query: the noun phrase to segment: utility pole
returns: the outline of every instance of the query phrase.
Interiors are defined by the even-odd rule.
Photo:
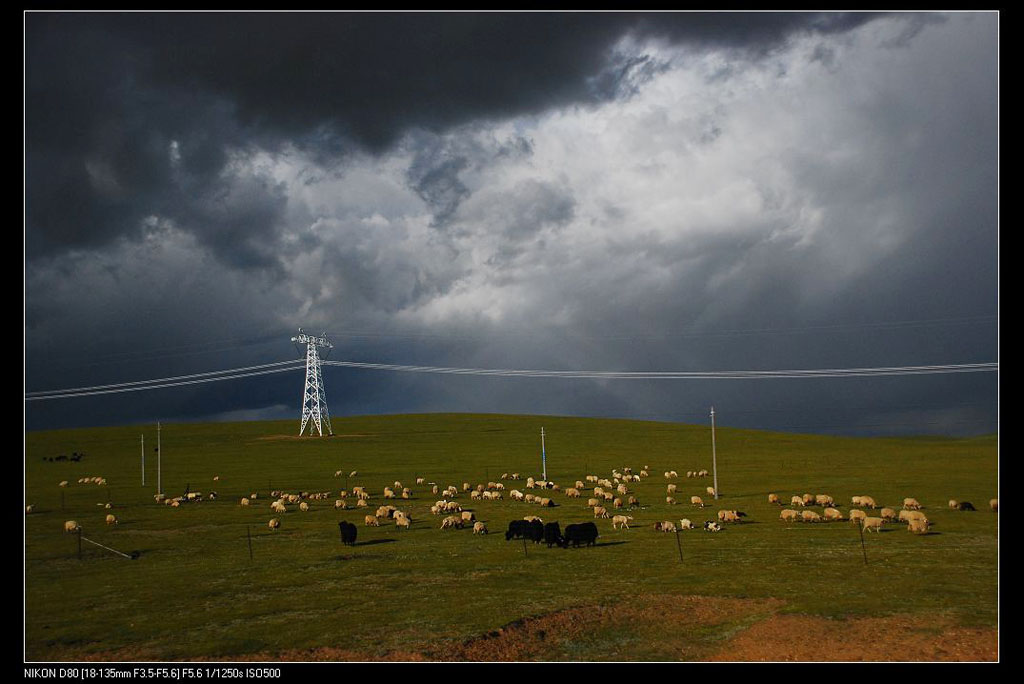
[[[544,434],[544,429],[542,426],[541,430],[542,452],[542,478],[545,482],[547,481],[546,470],[546,456]]]
[[[163,493],[162,489],[161,474],[161,464],[162,454],[160,436],[160,423],[158,420],[158,433],[157,431],[158,439],[157,451],[158,455],[158,493],[161,494]]]
[[[712,405],[710,413],[712,432],[713,462],[713,477],[714,497],[717,501],[719,494],[717,476],[716,443],[715,442],[715,423],[714,419],[715,413]]]
[[[145,453],[144,438],[144,434],[140,435],[141,457],[141,470],[142,486],[145,487]]]

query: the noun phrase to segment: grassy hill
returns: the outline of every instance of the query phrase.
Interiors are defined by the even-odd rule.
[[[174,508],[156,503],[155,429],[146,426],[146,486],[141,486],[139,426],[26,433],[25,497],[36,509],[25,518],[26,656],[31,660],[113,656],[124,660],[222,658],[331,647],[374,658],[390,653],[437,653],[521,619],[570,610],[594,616],[659,597],[652,622],[596,622],[543,657],[554,659],[673,659],[699,656],[653,648],[660,620],[683,619],[689,595],[778,600],[776,611],[831,617],[902,614],[945,617],[960,625],[997,625],[998,516],[987,509],[998,488],[997,438],[947,439],[841,438],[720,428],[717,432],[719,501],[702,511],[688,504],[691,493],[704,495],[711,478],[686,479],[685,471],[712,467],[708,427],[638,421],[502,415],[432,414],[333,418],[334,438],[296,438],[297,422],[163,425],[162,485],[167,495],[215,490],[219,499]],[[630,486],[640,501],[630,530],[616,531],[600,519],[598,547],[564,550],[503,539],[507,522],[531,514],[566,524],[594,519],[585,502],[554,493],[558,508],[548,509],[510,500],[507,492],[540,475],[539,429],[546,431],[548,477],[565,489],[590,474],[611,478],[612,468],[650,466],[650,477]],[[786,525],[766,496],[771,491],[788,501],[793,494],[831,493],[845,516],[852,495],[866,495],[897,509],[905,496],[917,497],[935,525],[930,535],[910,535],[902,525],[865,537],[867,566],[856,527],[848,523]],[[415,478],[460,488],[459,502],[487,524],[492,534],[477,537],[469,530],[443,531],[428,509],[438,498]],[[415,492],[413,500],[390,502],[412,514],[412,530],[363,527],[363,516],[383,503],[382,489],[398,480]],[[715,535],[696,530],[676,535],[653,532],[655,520],[712,519],[719,508],[745,510],[748,521]],[[278,531],[268,529],[270,490],[332,492],[332,498],[303,512],[290,505]],[[485,483],[517,470],[525,481],[507,482],[504,501],[471,502],[461,483]],[[713,627],[694,628],[694,642],[712,644],[757,617],[722,615]],[[359,484],[372,494],[371,508],[335,511],[333,494]],[[66,519],[78,520],[86,538],[139,557],[131,561],[87,543],[79,559],[77,539],[61,531]],[[337,524],[343,518],[360,526],[357,546],[341,546]],[[677,505],[667,505],[665,470],[679,471]],[[950,511],[949,498],[972,501],[978,512]],[[87,476],[105,476],[107,486],[76,483]],[[79,462],[47,460],[74,452],[86,454]],[[260,497],[247,509],[238,500],[254,491]],[[116,527],[103,523],[108,512],[120,518]]]

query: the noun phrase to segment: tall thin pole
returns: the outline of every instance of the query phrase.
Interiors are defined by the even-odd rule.
[[[542,450],[542,477],[544,481],[547,481],[546,472],[546,457],[544,428],[542,426],[541,430]]]
[[[714,497],[717,501],[719,494],[717,478],[717,468],[716,451],[714,409],[712,405],[710,413],[712,432],[713,462],[713,477]]]
[[[161,448],[160,431],[160,423],[158,420],[158,443],[157,447],[158,459],[158,493],[162,494],[161,467],[162,452]]]
[[[141,457],[141,470],[142,486],[145,486],[145,453],[144,438],[144,434],[140,435]]]

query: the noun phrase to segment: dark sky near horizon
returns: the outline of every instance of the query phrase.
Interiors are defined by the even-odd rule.
[[[458,367],[654,371],[876,367],[998,361],[998,21],[997,13],[201,13],[30,13],[25,14],[25,390],[34,391],[177,376],[300,357],[289,339],[300,326],[333,339],[332,359]],[[705,423],[712,403],[721,425],[848,434],[977,434],[997,430],[998,374],[819,380],[615,381],[458,377],[324,368],[331,415],[455,411],[605,416]],[[298,427],[302,372],[110,396],[26,402],[26,429],[169,421],[295,418]]]

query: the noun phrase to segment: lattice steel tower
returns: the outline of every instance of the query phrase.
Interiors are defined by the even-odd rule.
[[[292,338],[293,343],[306,345],[306,374],[303,398],[301,425],[299,435],[302,436],[311,418],[310,432],[312,436],[314,429],[323,437],[325,428],[328,435],[333,436],[322,376],[320,355],[318,349],[322,347],[328,350],[334,347],[326,338],[326,332],[318,337],[305,334],[300,327],[298,336]]]

